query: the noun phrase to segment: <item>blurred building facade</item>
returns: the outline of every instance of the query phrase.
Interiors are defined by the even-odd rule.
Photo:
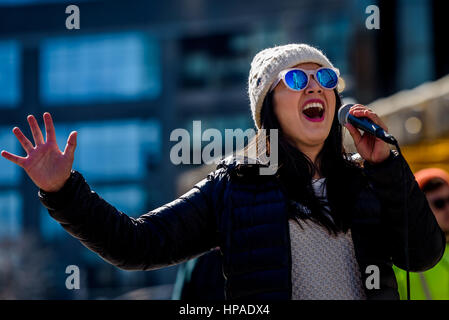
[[[346,99],[366,104],[376,99],[435,80],[449,73],[448,48],[445,44],[444,2],[421,0],[366,0],[243,1],[172,0],[166,1],[82,1],[77,3],[80,10],[80,30],[66,30],[65,25],[67,1],[0,1],[0,148],[23,155],[23,151],[10,130],[17,125],[31,138],[26,119],[27,114],[34,114],[42,124],[41,116],[46,110],[51,113],[55,122],[58,144],[62,150],[69,133],[74,129],[79,133],[74,168],[83,174],[93,190],[120,210],[135,218],[173,199],[178,195],[176,187],[180,176],[198,165],[174,166],[170,160],[170,133],[178,127],[192,131],[192,120],[202,120],[202,129],[245,129],[253,127],[247,95],[247,77],[252,57],[260,50],[266,47],[294,42],[304,42],[321,48],[339,69],[346,81],[347,88],[343,94]],[[35,298],[94,299],[119,297],[143,287],[166,288],[150,298],[169,298],[177,266],[146,272],[125,272],[112,267],[65,233],[39,203],[36,188],[19,167],[0,158],[0,242],[15,243],[31,234],[37,246],[51,251],[52,255],[46,255],[47,285]],[[70,291],[65,288],[65,267],[71,264],[79,265],[82,275],[82,290]],[[366,7],[373,4],[380,8],[380,30],[370,30],[365,27]],[[0,262],[11,258],[0,252]]]
[[[409,90],[404,90],[388,97],[379,99],[374,101],[370,104],[384,120],[390,132],[404,147],[401,149],[408,162],[413,172],[426,168],[433,167],[439,167],[449,172],[449,75],[434,81],[428,82]]]

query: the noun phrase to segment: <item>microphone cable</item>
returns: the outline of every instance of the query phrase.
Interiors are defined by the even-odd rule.
[[[405,228],[404,239],[405,250],[406,278],[407,296],[407,300],[410,300],[410,280],[409,269],[410,265],[409,258],[409,228],[407,206],[407,196],[408,192],[407,183],[405,179],[407,170],[405,163],[401,160],[402,178],[404,181],[404,192],[403,207]],[[367,133],[371,134],[380,139],[391,145],[395,146],[398,152],[400,157],[404,158],[400,148],[398,142],[392,135],[387,133],[380,126],[374,127],[367,131],[367,128],[361,129]],[[338,114],[338,120],[343,127],[348,121],[349,110],[353,104],[346,104],[339,109]],[[358,126],[353,124],[356,128]]]
[[[407,195],[408,191],[406,179],[405,180],[406,172],[406,167],[404,163],[401,158],[402,178],[404,182],[403,208],[404,216],[405,232],[404,236],[405,252],[406,276],[406,284],[407,300],[410,300],[410,290],[409,259],[409,225],[408,221],[407,202]],[[391,136],[394,141],[394,145],[399,153],[400,157],[404,158],[403,157],[401,150],[397,141],[393,136]]]

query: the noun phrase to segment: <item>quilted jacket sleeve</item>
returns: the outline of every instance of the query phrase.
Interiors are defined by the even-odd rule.
[[[115,208],[104,200],[91,189],[79,172],[73,170],[70,178],[62,189],[55,193],[46,193],[40,190],[39,195],[42,204],[47,208],[50,215],[71,235],[81,241],[83,245],[100,255],[106,261],[122,269],[129,270],[150,270],[176,264],[204,253],[217,246],[217,230],[214,209],[218,176],[223,173],[217,170],[194,186],[191,190],[177,199],[163,206],[149,212],[136,219],[128,216]]]
[[[402,269],[406,270],[406,259],[405,254],[406,240],[405,214],[408,214],[408,225],[409,271],[418,272],[428,270],[438,263],[444,253],[445,243],[445,237],[438,225],[424,194],[420,189],[405,159],[396,151],[391,151],[390,157],[382,163],[374,165],[365,162],[364,172],[372,184],[377,195],[381,199],[383,213],[388,224],[388,235],[378,235],[390,237],[393,263]]]

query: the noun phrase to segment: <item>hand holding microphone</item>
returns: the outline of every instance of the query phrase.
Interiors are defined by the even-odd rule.
[[[348,104],[341,107],[338,112],[338,118],[341,125],[346,127],[353,138],[357,152],[367,161],[373,163],[378,163],[382,162],[388,158],[390,153],[390,148],[386,142],[394,145],[396,141],[393,136],[387,133],[388,129],[381,119],[371,109],[359,104]],[[355,128],[358,128],[364,131],[363,135]]]

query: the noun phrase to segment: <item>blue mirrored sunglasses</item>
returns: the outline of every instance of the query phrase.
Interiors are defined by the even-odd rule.
[[[294,91],[300,91],[307,87],[310,79],[310,75],[313,75],[319,85],[324,89],[333,89],[337,86],[338,82],[338,73],[335,69],[327,68],[323,67],[318,69],[312,70],[305,70],[300,68],[296,68],[286,69],[280,72],[277,79],[270,88],[270,93],[276,87],[281,80],[283,81],[286,87]]]

